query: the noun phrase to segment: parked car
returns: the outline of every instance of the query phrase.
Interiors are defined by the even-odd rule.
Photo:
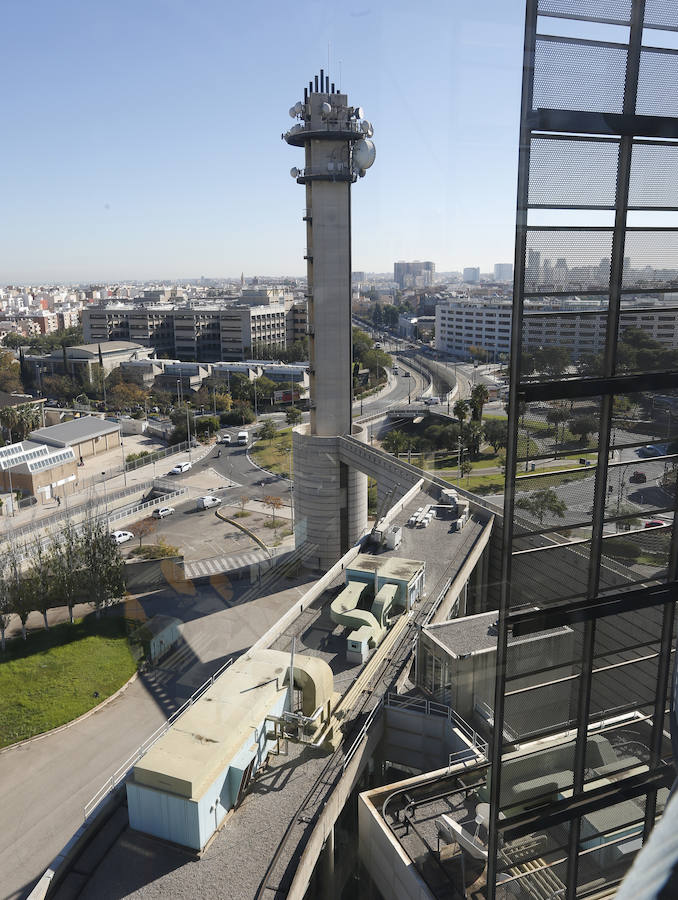
[[[220,444],[230,445],[232,441],[232,438],[230,434],[222,434],[217,438],[217,443]]]
[[[172,506],[162,506],[154,509],[152,513],[152,517],[157,519],[161,519],[174,514],[175,510]]]
[[[196,507],[198,510],[205,509],[212,507],[217,506],[221,504],[221,499],[215,496],[211,495],[207,495],[202,497],[197,498]]]
[[[647,528],[662,527],[668,524],[660,520],[649,520],[645,522],[644,527]]]
[[[111,533],[111,537],[117,544],[121,544],[125,543],[134,538],[134,534],[129,531],[118,530]]]
[[[176,465],[170,470],[169,475],[175,475],[184,473],[188,471],[192,468],[192,462],[184,462]]]
[[[629,480],[634,483],[646,483],[647,477],[645,473],[641,471],[637,470],[632,473]]]
[[[411,377],[411,373],[408,371],[404,371],[403,373],[403,377],[407,378]]]

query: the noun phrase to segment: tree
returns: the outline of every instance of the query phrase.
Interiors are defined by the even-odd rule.
[[[590,434],[596,433],[598,426],[598,421],[593,415],[580,415],[570,420],[569,424],[569,428],[572,434],[579,436],[582,444],[586,443]]]
[[[240,505],[241,509],[241,513],[244,513],[246,504],[249,502],[250,498],[248,495],[240,495],[239,500]]]
[[[73,609],[78,598],[83,580],[82,555],[82,545],[71,522],[67,520],[53,536],[49,546],[47,566],[52,584],[52,588],[56,603],[60,602],[68,608],[70,624],[74,622]]]
[[[472,387],[470,404],[472,411],[472,417],[474,420],[481,421],[482,417],[483,408],[485,404],[489,399],[489,391],[485,384],[478,384]]]
[[[10,393],[23,391],[20,378],[20,366],[18,362],[10,351],[0,351],[0,390]]]
[[[143,538],[155,532],[157,527],[157,521],[151,517],[147,517],[129,526],[130,530],[135,536],[139,538],[139,546],[141,549]]]
[[[462,460],[460,467],[460,473],[462,478],[465,477],[467,478],[467,486],[468,484],[468,480],[473,468],[471,462],[468,460]]]
[[[277,433],[277,428],[275,422],[271,419],[266,419],[263,423],[258,437],[262,440],[273,440]]]
[[[555,346],[540,347],[534,354],[535,366],[538,371],[546,373],[555,377],[559,377],[567,369],[571,362],[571,356],[570,352],[567,348]]]
[[[300,423],[302,419],[302,412],[297,408],[291,405],[286,411],[286,420],[287,424],[294,426]]]
[[[89,601],[96,611],[97,618],[99,618],[102,610],[121,597],[124,592],[123,569],[123,562],[118,545],[112,540],[104,521],[94,518],[91,511],[85,521],[82,533],[82,555],[84,567],[87,574],[87,583],[90,597]]]
[[[462,434],[462,438],[471,455],[474,459],[478,457],[483,437],[483,427],[481,423],[477,421],[471,421],[463,427]]]
[[[4,654],[6,643],[6,630],[10,623],[12,610],[12,600],[11,596],[10,583],[8,579],[8,571],[5,557],[3,553],[0,557],[0,648]]]
[[[264,504],[272,510],[272,521],[274,529],[276,528],[275,514],[277,510],[281,509],[283,505],[283,500],[278,496],[272,495],[268,495],[263,498]]]
[[[32,580],[24,576],[22,569],[22,555],[15,538],[11,534],[5,549],[8,577],[8,587],[11,611],[20,618],[23,640],[27,639],[26,628],[27,619],[34,608],[34,586]]]
[[[507,448],[507,420],[490,419],[485,421],[484,426],[484,434],[487,441],[493,448],[496,454],[500,448]]]
[[[465,400],[461,399],[456,401],[453,407],[453,414],[463,426],[463,422],[464,423],[469,411],[469,403]]]
[[[406,447],[406,435],[401,431],[396,429],[389,432],[385,435],[382,443],[384,450],[397,456]]]
[[[567,508],[566,503],[557,496],[556,492],[551,488],[536,491],[528,496],[522,496],[517,499],[515,503],[516,506],[529,512],[539,520],[541,526],[547,513],[563,519]]]
[[[561,423],[563,426],[563,439],[564,437],[564,423],[568,420],[569,415],[566,409],[561,406],[555,406],[548,409],[546,416],[547,421],[554,426],[555,436],[555,451],[558,452],[559,434]]]
[[[49,576],[48,565],[49,554],[43,545],[42,537],[36,537],[26,548],[26,555],[28,562],[24,576],[32,595],[32,608],[43,615],[45,629],[49,629],[48,616],[48,610],[54,606],[53,582]]]
[[[110,406],[119,409],[128,409],[133,406],[138,405],[143,405],[147,396],[146,392],[136,385],[132,383],[125,383],[113,386],[108,392],[107,399]]]

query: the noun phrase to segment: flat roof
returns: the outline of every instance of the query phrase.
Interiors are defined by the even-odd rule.
[[[352,563],[347,566],[347,571],[376,572],[379,578],[392,578],[409,583],[425,565],[425,561],[397,557],[365,554],[359,554]]]
[[[496,625],[500,613],[495,610],[474,615],[461,617],[425,626],[423,630],[433,637],[456,657],[464,657],[476,653],[495,649],[497,644],[497,630]],[[566,625],[515,638],[509,630],[508,645],[535,640],[540,640],[547,636],[570,631]]]
[[[140,784],[198,800],[243,747],[286,689],[282,685],[289,666],[289,654],[273,650],[260,650],[250,656],[238,658],[148,752],[134,768],[134,781]]]
[[[120,425],[115,423],[92,416],[84,416],[31,432],[29,436],[31,440],[57,446],[68,446],[74,443],[119,431]]]

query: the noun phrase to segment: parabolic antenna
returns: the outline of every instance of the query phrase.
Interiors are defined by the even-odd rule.
[[[332,110],[332,108],[329,102],[325,101],[321,104],[321,113],[326,116],[330,114]]]
[[[297,113],[296,114],[296,109],[295,107],[291,107],[289,110],[289,114],[291,118],[295,118]]]
[[[290,169],[290,176],[295,179],[299,176],[300,172],[298,168],[294,167]]]
[[[300,115],[303,111],[303,104],[299,101],[295,104],[294,109],[296,115]]]
[[[353,167],[358,170],[365,170],[372,166],[375,160],[376,154],[376,149],[374,144],[370,139],[363,138],[354,145],[352,158],[353,162]]]
[[[364,115],[363,110],[361,107],[356,107],[354,110],[353,116],[357,119],[362,119]]]
[[[361,124],[361,130],[366,134],[368,133],[371,127],[369,121],[365,120],[363,120]]]

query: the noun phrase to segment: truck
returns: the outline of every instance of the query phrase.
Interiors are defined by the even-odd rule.
[[[238,445],[246,446],[249,441],[249,436],[247,431],[238,431],[237,441]]]

